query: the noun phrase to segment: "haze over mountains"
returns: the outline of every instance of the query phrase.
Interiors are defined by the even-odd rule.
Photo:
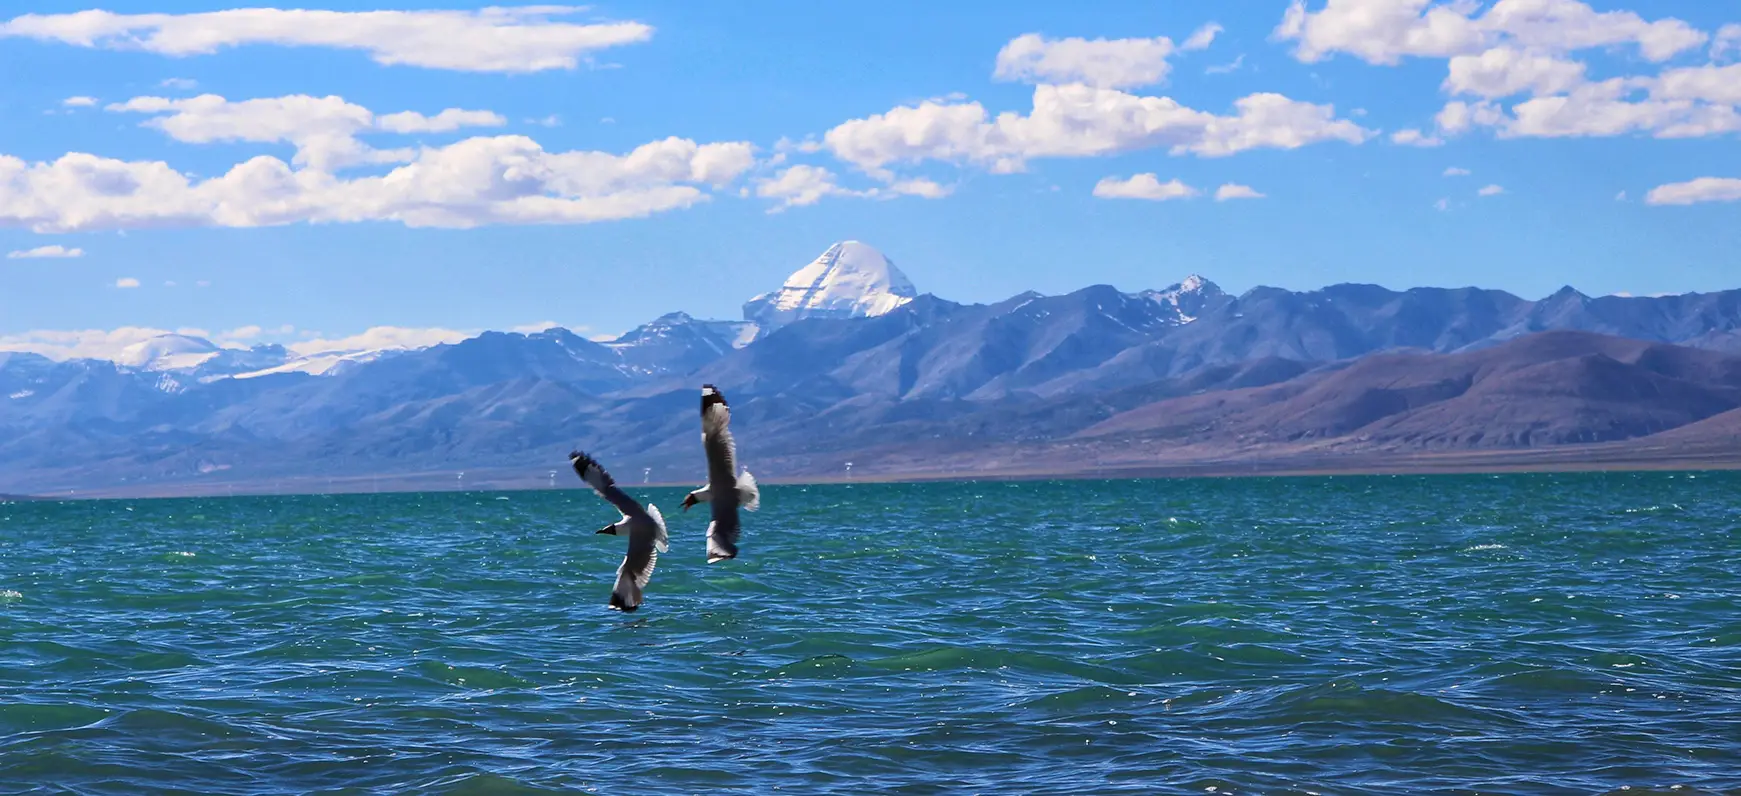
[[[529,334],[489,332],[458,343],[426,348],[293,354],[278,345],[229,350],[198,338],[170,334],[130,348],[113,362],[0,353],[0,492],[128,494],[219,492],[288,481],[304,489],[355,489],[381,483],[452,488],[463,469],[467,484],[536,485],[577,445],[595,452],[622,473],[645,467],[654,481],[688,482],[702,475],[695,406],[698,384],[716,382],[732,400],[741,459],[762,478],[836,477],[850,460],[855,475],[993,475],[1194,468],[1378,467],[1435,457],[1549,457],[1641,461],[1690,455],[1724,460],[1741,440],[1741,291],[1661,297],[1588,297],[1568,288],[1534,302],[1497,290],[1421,288],[1400,292],[1369,285],[1338,285],[1303,293],[1261,286],[1234,297],[1200,276],[1136,293],[1098,284],[1059,297],[1028,293],[989,305],[963,305],[921,292],[892,262],[867,244],[836,243],[779,288],[746,301],[743,320],[706,320],[670,313],[609,341],[590,340],[560,328]]]

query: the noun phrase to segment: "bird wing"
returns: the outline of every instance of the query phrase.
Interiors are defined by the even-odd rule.
[[[709,562],[735,557],[737,553],[736,543],[740,535],[739,498],[736,476],[735,444],[730,431],[730,408],[724,397],[711,385],[704,385],[701,406],[704,448],[708,467],[709,503],[712,521],[707,533]]]
[[[642,505],[618,487],[608,472],[592,457],[582,452],[576,451],[570,454],[572,466],[581,479],[590,486],[598,494],[634,523],[652,522]]]

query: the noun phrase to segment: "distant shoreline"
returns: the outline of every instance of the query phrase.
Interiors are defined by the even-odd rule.
[[[1586,449],[1583,457],[1566,450],[1548,450],[1394,456],[1330,456],[1273,460],[1165,463],[1051,470],[989,470],[974,472],[897,472],[844,476],[757,476],[762,484],[783,486],[1109,480],[1162,480],[1271,477],[1282,478],[1612,472],[1715,472],[1741,470],[1741,452],[1731,455],[1669,455],[1641,458],[1604,457]],[[327,479],[323,477],[262,479],[225,483],[172,483],[139,488],[83,489],[61,494],[0,494],[0,503],[41,501],[384,494],[459,492],[482,493],[565,490],[583,488],[568,478],[551,487],[547,478],[512,471],[497,473],[474,470],[467,488],[454,488],[450,470],[430,474],[404,473]],[[693,488],[697,484],[664,480],[622,484],[629,489]]]

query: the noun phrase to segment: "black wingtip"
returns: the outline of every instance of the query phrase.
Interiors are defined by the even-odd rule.
[[[729,405],[723,396],[713,384],[703,384],[702,391],[701,409],[704,414],[711,407],[715,405]]]
[[[626,613],[636,611],[640,605],[629,605],[622,601],[617,594],[613,593],[609,605],[610,609],[621,611]]]

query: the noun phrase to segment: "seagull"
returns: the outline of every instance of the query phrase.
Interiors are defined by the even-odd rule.
[[[735,445],[729,428],[730,414],[728,403],[712,384],[702,386],[701,410],[704,448],[708,464],[707,484],[686,496],[683,506],[684,510],[699,502],[710,503],[712,518],[707,533],[707,548],[708,564],[735,557],[738,552],[736,544],[740,531],[739,507],[753,511],[759,508],[759,491],[753,476],[746,471],[739,479],[735,459]]]
[[[617,577],[609,603],[610,609],[628,612],[636,610],[642,602],[642,590],[650,580],[658,554],[668,550],[668,532],[662,516],[655,505],[649,504],[643,509],[639,503],[619,488],[606,470],[587,454],[578,451],[570,453],[570,461],[577,475],[623,514],[620,520],[599,530],[598,534],[627,535],[629,539],[627,553],[617,572]]]

